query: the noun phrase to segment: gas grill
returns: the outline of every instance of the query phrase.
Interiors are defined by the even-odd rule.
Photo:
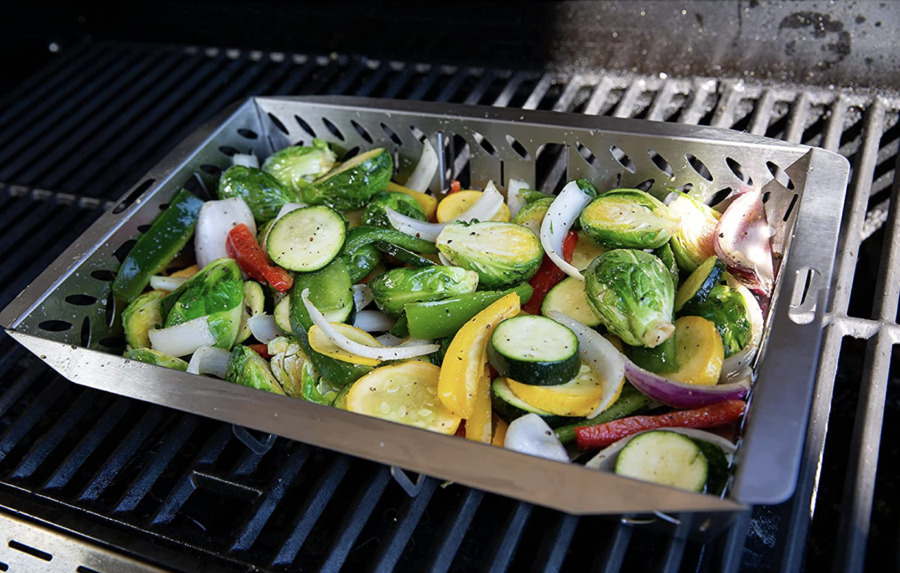
[[[70,384],[2,333],[0,342],[0,571],[270,570],[275,571],[738,571],[863,570],[866,564],[899,564],[895,546],[900,526],[897,444],[891,440],[900,403],[895,345],[900,343],[900,222],[894,178],[900,134],[900,98],[896,93],[723,79],[608,72],[538,72],[370,59],[364,56],[303,54],[85,40],[64,50],[59,59],[5,95],[0,110],[0,261],[0,308],[5,306],[124,192],[190,132],[228,104],[250,95],[342,95],[504,106],[727,127],[840,152],[852,165],[823,347],[799,483],[791,501],[739,515],[729,529],[705,545],[650,530],[644,520],[577,517],[427,477],[412,481],[381,465]]]

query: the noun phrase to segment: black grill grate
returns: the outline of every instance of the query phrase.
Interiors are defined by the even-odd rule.
[[[229,50],[146,46],[99,42],[85,44],[12,93],[0,113],[0,224],[6,240],[0,246],[0,307],[8,302],[115,199],[193,129],[230,102],[251,94],[347,94],[545,109],[728,127],[838,150],[853,161],[853,175],[839,279],[844,290],[835,296],[833,329],[813,411],[806,462],[796,497],[780,507],[759,507],[706,547],[604,519],[568,516],[520,502],[426,479],[418,496],[410,499],[391,478],[389,468],[280,439],[263,455],[252,451],[225,425],[71,385],[0,334],[0,503],[166,566],[190,569],[200,562],[226,569],[412,571],[731,571],[800,570],[806,554],[808,569],[861,570],[866,539],[851,528],[836,532],[842,513],[869,532],[870,558],[891,561],[899,523],[894,500],[898,489],[895,441],[883,440],[881,470],[876,481],[877,459],[859,455],[852,420],[871,437],[880,435],[885,389],[888,413],[900,409],[896,385],[900,369],[868,368],[877,354],[897,343],[895,290],[892,306],[871,308],[876,279],[897,256],[882,254],[899,241],[897,219],[886,215],[898,144],[897,101],[861,93],[766,86],[727,81],[591,74],[568,76],[371,61],[362,57],[317,57]],[[859,244],[868,205],[870,239]],[[807,553],[805,539],[812,519],[812,540]],[[872,356],[862,357],[869,336]],[[858,395],[863,370],[866,393]],[[824,447],[822,471],[815,469]]]

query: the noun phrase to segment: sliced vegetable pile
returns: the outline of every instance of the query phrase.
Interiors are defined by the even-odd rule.
[[[310,147],[287,147],[261,162],[253,155],[238,155],[219,181],[217,200],[205,201],[182,189],[129,253],[112,285],[116,295],[129,304],[122,315],[130,359],[220,379],[266,391],[565,462],[599,449],[586,466],[661,484],[715,494],[724,491],[734,450],[731,441],[703,429],[722,427],[731,433],[742,416],[774,276],[770,234],[759,190],[744,189],[722,214],[682,193],[672,192],[665,202],[637,189],[614,189],[601,194],[586,179],[569,182],[557,197],[530,190],[520,181],[510,181],[505,195],[490,182],[484,190],[462,190],[456,181],[441,202],[426,192],[439,163],[429,144],[406,185],[393,182],[394,162],[386,149],[371,149],[340,164],[327,144],[317,139]]]

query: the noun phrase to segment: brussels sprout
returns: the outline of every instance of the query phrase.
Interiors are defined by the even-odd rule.
[[[254,351],[248,347],[239,344],[233,350],[227,364],[226,373],[226,381],[282,395],[286,393],[270,371],[269,364]]]
[[[386,315],[397,317],[403,314],[406,303],[435,301],[475,291],[478,284],[478,273],[458,267],[436,266],[416,269],[400,268],[391,270],[370,281],[369,285],[377,305]]]
[[[331,406],[341,389],[330,384],[329,381],[319,375],[310,362],[306,362],[303,366],[301,376],[302,381],[301,386],[301,398],[307,401],[328,406]]]
[[[122,320],[126,341],[131,348],[151,348],[148,332],[153,329],[162,327],[163,322],[160,310],[160,300],[166,296],[163,291],[154,290],[139,296],[132,301],[122,313]]]
[[[427,221],[424,209],[414,198],[407,194],[388,191],[382,191],[374,195],[363,213],[362,224],[377,227],[392,228],[385,209],[389,208],[403,215],[423,221]]]
[[[441,367],[447,351],[454,337],[452,336],[442,338],[432,341],[440,346],[439,350],[430,355],[432,363],[437,366]]]
[[[539,236],[542,222],[554,199],[552,198],[540,198],[535,201],[527,203],[516,215],[511,222],[527,227]]]
[[[692,305],[682,310],[681,315],[699,316],[706,319],[715,324],[724,345],[725,359],[738,352],[752,340],[752,328],[744,298],[740,292],[725,285],[715,285],[705,301],[696,305]]]
[[[270,341],[267,346],[268,353],[272,356],[270,362],[271,372],[289,397],[300,398],[302,394],[301,388],[302,378],[302,371],[308,360],[299,342],[289,337],[279,337]]]
[[[326,205],[336,210],[347,211],[364,208],[374,194],[385,190],[393,172],[393,158],[384,148],[377,148],[353,157],[309,185],[302,187],[301,192],[303,201],[311,205]]]
[[[481,223],[456,223],[447,225],[436,239],[436,246],[454,265],[477,272],[479,277],[479,286],[486,290],[499,290],[516,285],[531,279],[540,267],[543,257],[543,250],[537,235],[526,227],[512,223],[496,222],[485,222]]]
[[[518,192],[526,205],[536,201],[548,198],[552,200],[556,197],[554,195],[534,190],[528,189],[523,189]]]
[[[212,262],[193,276],[189,280],[167,296],[161,302],[161,313],[164,319],[165,327],[175,326],[202,316],[209,316],[209,326],[216,341],[215,346],[228,350],[234,345],[239,332],[243,306],[243,284],[241,270],[233,259],[223,258]]]
[[[147,348],[136,348],[127,350],[124,354],[124,358],[173,369],[183,372],[187,370],[188,363],[181,359],[158,351]]]
[[[686,272],[693,272],[705,259],[716,255],[715,246],[715,236],[718,220],[721,215],[704,204],[682,193],[668,206],[669,211],[672,216],[680,220],[679,226],[673,234],[671,244],[676,260],[680,268]]]
[[[654,250],[653,254],[658,257],[667,269],[672,278],[676,291],[680,282],[679,266],[678,265],[673,250],[670,245],[672,241],[657,249]]]
[[[288,189],[274,177],[268,173],[259,169],[235,165],[226,170],[220,177],[217,194],[220,199],[235,197],[243,199],[253,213],[257,222],[263,223],[275,218],[284,204],[291,202],[299,202],[296,194]]]
[[[631,346],[656,347],[670,337],[676,330],[672,322],[675,290],[669,272],[658,258],[642,251],[618,249],[607,252],[594,261],[585,272],[585,290],[590,304],[607,329]]]
[[[663,246],[677,229],[677,224],[663,203],[643,191],[632,189],[617,189],[608,192],[593,200],[582,212],[579,219],[582,227],[593,241],[599,245],[607,248],[644,249],[655,249]]]
[[[270,174],[289,190],[298,195],[301,188],[332,169],[336,161],[336,156],[330,149],[327,143],[320,139],[314,139],[311,146],[293,146],[285,148],[269,156],[265,161],[262,167],[264,171]]]

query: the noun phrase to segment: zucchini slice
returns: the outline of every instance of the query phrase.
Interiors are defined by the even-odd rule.
[[[347,223],[341,214],[325,206],[312,206],[298,209],[289,213],[276,222],[271,229],[266,242],[268,253],[273,262],[289,270],[307,272],[318,270],[324,267],[338,255],[343,247],[347,232]]]
[[[247,323],[248,319],[261,313],[264,311],[265,298],[263,290],[260,284],[252,280],[244,281],[243,288],[243,308],[239,331],[235,343],[242,343],[250,337],[251,333],[250,329]],[[290,327],[284,331],[290,333]]]
[[[587,299],[584,282],[571,277],[567,277],[549,291],[545,297],[541,309],[541,313],[546,316],[550,311],[557,311],[587,326],[592,327],[599,325],[600,321]]]
[[[565,384],[554,386],[539,386],[522,384],[514,380],[507,380],[509,387],[516,396],[532,406],[558,416],[577,417],[589,416],[597,408],[603,393],[603,385],[602,381],[587,364],[582,364],[578,375],[571,381]]]
[[[581,364],[579,353],[578,339],[570,329],[548,318],[540,316],[522,315],[502,321],[494,330],[488,350],[488,357],[491,364],[502,376],[513,379],[522,384],[548,386],[564,384],[570,381],[578,374]]]
[[[616,461],[615,474],[696,492],[701,492],[705,489],[709,472],[708,461],[700,446],[687,436],[673,432],[659,430],[642,433],[631,440],[620,452]]]
[[[389,243],[386,241],[377,241],[373,244],[380,251],[397,259],[403,263],[405,263],[415,268],[424,268],[430,266],[435,266],[435,262],[400,246]]]
[[[729,476],[729,471],[730,465],[726,456],[721,447],[709,441],[691,438],[694,442],[700,448],[707,460],[708,464],[708,475],[705,493],[716,495],[720,495],[726,487]]]
[[[440,374],[440,368],[429,363],[418,361],[411,361],[379,368],[364,376],[354,383],[346,395],[345,404],[347,410],[444,434],[454,434],[462,420],[445,408],[438,396],[438,382]]]
[[[491,389],[493,408],[500,418],[508,422],[530,413],[538,415],[552,428],[572,423],[575,418],[570,417],[558,416],[529,404],[514,394],[510,388],[506,378],[500,377],[494,379]]]
[[[285,295],[278,304],[274,307],[274,316],[276,324],[283,332],[291,333],[290,315],[291,299],[290,295]]]
[[[679,312],[684,308],[704,302],[713,288],[722,277],[726,269],[725,263],[714,256],[707,259],[681,284],[676,293],[674,301],[674,312]]]

